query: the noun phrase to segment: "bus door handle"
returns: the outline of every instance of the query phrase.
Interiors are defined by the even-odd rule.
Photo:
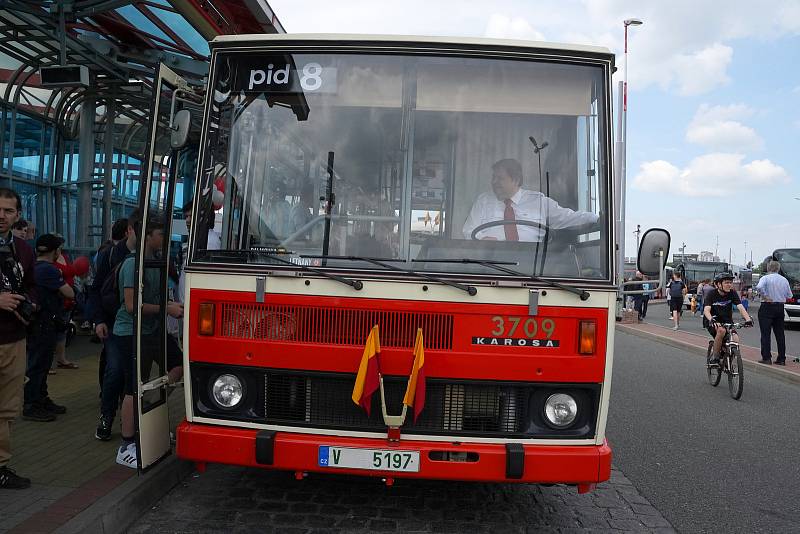
[[[144,384],[142,384],[141,388],[142,392],[150,391],[155,390],[168,385],[168,376],[161,376],[156,379]]]

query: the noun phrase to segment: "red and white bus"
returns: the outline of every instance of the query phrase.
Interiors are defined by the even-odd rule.
[[[615,57],[604,48],[502,40],[388,36],[254,35],[219,37],[211,43],[211,67],[202,120],[189,257],[185,270],[184,352],[186,419],[177,427],[177,455],[202,467],[211,462],[310,473],[343,473],[382,477],[390,485],[397,477],[571,484],[582,493],[610,477],[611,453],[606,437],[614,341],[615,308],[618,294],[610,86]],[[169,450],[163,378],[151,368],[140,373],[138,416],[140,466],[147,467]],[[176,179],[188,183],[165,158],[151,155],[161,171],[149,170],[144,205],[155,211],[170,207]],[[638,270],[659,276],[669,249],[669,234],[659,229],[643,236]],[[175,114],[185,100],[180,80],[162,66],[158,112]],[[161,122],[150,143],[157,148],[189,122],[178,114]]]

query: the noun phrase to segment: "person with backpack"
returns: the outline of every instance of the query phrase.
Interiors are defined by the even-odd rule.
[[[118,271],[124,259],[136,250],[136,236],[132,226],[140,223],[141,219],[138,208],[126,219],[121,219],[115,222],[112,228],[112,240],[117,242],[98,250],[95,261],[95,276],[89,291],[88,315],[95,324],[95,333],[104,344],[100,355],[98,380],[100,385],[101,407],[101,416],[95,432],[95,438],[102,441],[110,440],[113,421],[123,389],[123,372],[121,368],[107,366],[108,342],[110,332],[113,328],[120,301],[118,293]]]
[[[133,396],[136,392],[137,372],[135,366],[134,314],[137,313],[135,300],[136,270],[136,256],[130,253],[120,266],[117,274],[120,304],[109,341],[107,370],[119,368],[123,370],[125,395],[120,412],[122,441],[116,456],[116,462],[126,467],[137,468],[137,453],[135,441],[135,426]],[[157,341],[159,330],[165,326],[160,323],[162,307],[170,317],[179,318],[183,317],[183,306],[179,303],[170,301],[165,304],[161,284],[160,269],[156,268],[145,268],[142,277],[141,307],[138,311],[139,326],[143,340],[152,339]],[[145,260],[152,259],[162,252],[164,243],[164,222],[154,214],[148,216],[147,229],[143,232],[140,223],[134,228],[135,235],[143,233],[144,244],[142,248]],[[172,362],[176,373],[170,372],[168,376],[171,382],[178,378],[176,374],[183,371],[176,362]],[[112,404],[106,400],[109,392],[104,388],[103,395],[103,407]],[[143,358],[154,353],[145,347],[141,351]],[[143,373],[152,366],[147,363],[140,363]],[[113,413],[103,413],[101,419],[111,417],[113,421]]]
[[[667,286],[669,298],[669,304],[672,317],[674,323],[673,330],[679,330],[680,318],[684,303],[684,296],[687,292],[687,288],[684,282],[682,281],[680,272],[674,269],[673,274],[673,278]]]

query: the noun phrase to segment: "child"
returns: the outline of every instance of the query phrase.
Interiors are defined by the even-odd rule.
[[[744,306],[745,310],[749,312],[749,310],[748,289],[747,291],[746,289],[741,291],[740,299],[743,306]]]

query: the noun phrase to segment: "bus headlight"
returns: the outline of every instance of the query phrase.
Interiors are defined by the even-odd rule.
[[[554,428],[558,429],[565,428],[572,424],[575,420],[578,412],[577,403],[573,397],[564,393],[556,393],[549,396],[545,402],[544,410],[546,422]]]
[[[242,400],[244,391],[242,383],[239,378],[231,374],[222,374],[217,377],[211,388],[212,398],[220,407],[227,409],[233,408]]]

